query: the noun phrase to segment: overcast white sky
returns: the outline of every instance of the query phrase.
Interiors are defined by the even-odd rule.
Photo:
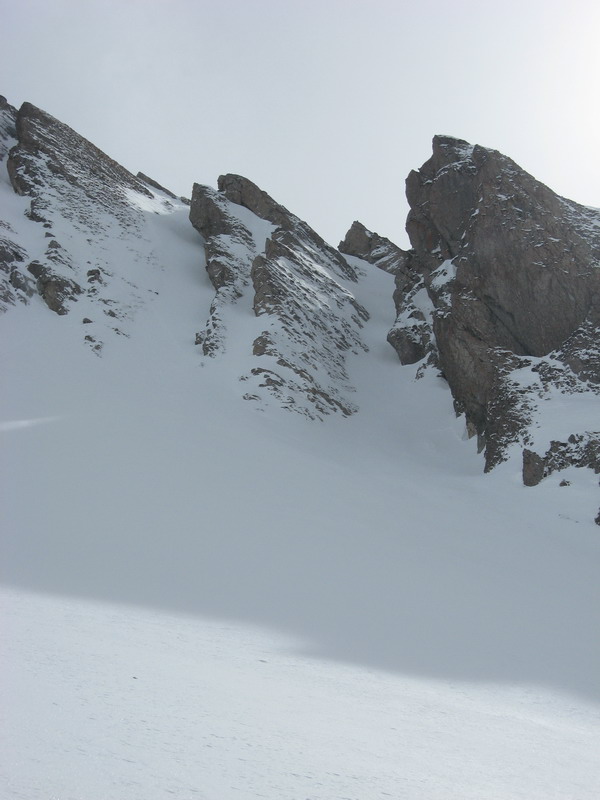
[[[27,99],[72,126],[132,171],[144,171],[174,191],[189,196],[193,181],[215,185],[218,174],[235,171],[248,176],[336,245],[354,219],[405,245],[404,177],[428,158],[433,134],[446,133],[501,150],[556,191],[588,205],[600,206],[599,112],[600,58],[600,2],[596,0],[452,0],[100,0],[1,0],[0,92],[15,106]]]

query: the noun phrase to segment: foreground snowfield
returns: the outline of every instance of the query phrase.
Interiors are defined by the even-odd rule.
[[[529,490],[521,485],[518,462],[509,462],[487,477],[441,380],[432,375],[415,382],[413,368],[402,368],[384,338],[393,318],[391,276],[372,273],[357,296],[373,316],[365,332],[372,350],[351,365],[360,413],[315,424],[272,407],[260,412],[242,400],[237,378],[251,366],[234,346],[219,360],[202,359],[192,339],[204,321],[213,293],[201,264],[199,242],[182,209],[170,215],[148,214],[144,247],[152,247],[153,269],[146,277],[142,258],[132,279],[148,288],[124,337],[112,337],[98,358],[81,341],[83,307],[61,319],[43,306],[14,308],[0,318],[3,472],[2,600],[6,622],[2,630],[2,797],[63,800],[182,798],[466,798],[597,798],[600,793],[600,610],[597,476],[574,468]],[[228,322],[246,343],[260,327],[242,299]],[[557,490],[563,476],[572,484]]]
[[[2,749],[7,773],[3,797],[31,799],[132,798],[342,798],[584,798],[597,796],[597,715],[583,712],[576,702],[532,689],[452,684],[308,658],[300,653],[301,643],[244,626],[122,606],[103,605],[3,591],[2,601],[11,618],[2,643],[10,667],[4,678],[12,695],[2,699],[7,736]]]

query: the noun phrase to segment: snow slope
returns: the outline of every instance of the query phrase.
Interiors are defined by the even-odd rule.
[[[370,315],[362,334],[371,351],[347,356],[358,413],[315,423],[265,402],[258,409],[243,400],[238,378],[252,368],[251,356],[233,346],[217,359],[204,358],[193,344],[193,334],[208,316],[214,292],[203,269],[201,243],[182,204],[160,204],[144,209],[130,241],[114,240],[118,258],[134,250],[136,305],[125,321],[127,336],[107,337],[99,358],[82,338],[80,311],[59,318],[36,297],[0,316],[2,476],[2,599],[6,621],[3,630],[1,797],[77,800],[112,798],[342,798],[596,798],[600,791],[600,696],[599,587],[600,539],[595,524],[597,478],[587,470],[569,470],[570,486],[556,490],[564,472],[531,489],[521,486],[520,465],[509,461],[487,476],[442,381],[431,372],[415,381],[415,367],[402,367],[384,338],[394,317],[392,276],[353,259],[361,279],[349,288]],[[231,318],[236,341],[252,341],[258,323],[249,304],[240,302]],[[131,286],[115,279],[111,285],[114,303],[131,307]]]
[[[2,603],[11,615],[2,646],[9,664],[4,679],[13,695],[4,698],[3,797],[20,799],[147,798],[394,798],[591,798],[597,796],[597,717],[566,698],[555,698],[531,689],[456,685],[307,658],[294,640],[241,625],[140,609],[2,591]]]

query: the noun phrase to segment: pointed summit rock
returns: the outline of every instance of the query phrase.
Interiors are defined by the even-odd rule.
[[[600,212],[559,197],[501,153],[444,135],[433,139],[433,156],[419,169],[407,177],[407,197],[411,207],[406,226],[413,248],[409,262],[416,277],[415,284],[399,288],[404,299],[423,286],[432,305],[431,330],[439,365],[451,388],[457,409],[465,412],[470,429],[478,434],[486,448],[487,469],[500,461],[509,443],[520,439],[531,418],[533,394],[514,390],[514,370],[535,369],[546,393],[559,384],[570,391],[597,391],[600,375],[589,363],[597,364],[600,298]],[[408,320],[401,313],[392,333],[404,337]],[[548,365],[560,358],[559,375]]]

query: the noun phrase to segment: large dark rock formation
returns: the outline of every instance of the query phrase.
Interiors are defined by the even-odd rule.
[[[16,141],[16,125],[17,111],[13,106],[9,104],[7,100],[4,96],[0,95],[0,162],[4,161],[10,149]]]
[[[524,392],[511,390],[511,372],[531,366],[547,376],[538,389],[542,393],[558,386],[564,391],[593,391],[600,382],[598,339],[600,300],[600,213],[558,196],[500,153],[453,138],[437,136],[433,141],[433,155],[420,169],[407,176],[407,196],[411,207],[406,226],[412,246],[397,277],[396,302],[399,316],[389,338],[404,364],[417,362],[427,355],[438,365],[451,387],[457,410],[465,413],[470,431],[477,433],[486,449],[487,470],[502,459],[509,443],[527,438],[524,432],[531,418],[531,402],[523,399]],[[558,360],[561,365],[554,375],[547,365]]]
[[[598,308],[600,285],[600,235],[599,214],[559,197],[498,152],[446,137],[434,138],[432,157],[418,172],[412,172],[407,179],[407,195],[411,209],[406,225],[415,253],[412,265],[425,279],[435,306],[444,305],[444,312],[434,315],[433,324],[442,367],[457,401],[482,434],[487,424],[486,410],[494,377],[488,349],[497,348],[521,355],[543,356],[557,348]]]
[[[398,316],[387,337],[404,365],[419,364],[417,378],[430,366],[440,371],[450,384],[457,412],[465,414],[468,433],[477,436],[480,449],[485,449],[485,470],[489,470],[508,457],[514,447],[522,449],[524,484],[531,486],[568,466],[589,467],[600,473],[600,413],[595,414],[600,396],[600,213],[558,196],[500,153],[448,137],[434,137],[432,158],[407,177],[407,196],[411,207],[406,226],[413,248],[405,252],[355,221],[340,246],[342,251],[394,272],[396,284],[394,299]]]

